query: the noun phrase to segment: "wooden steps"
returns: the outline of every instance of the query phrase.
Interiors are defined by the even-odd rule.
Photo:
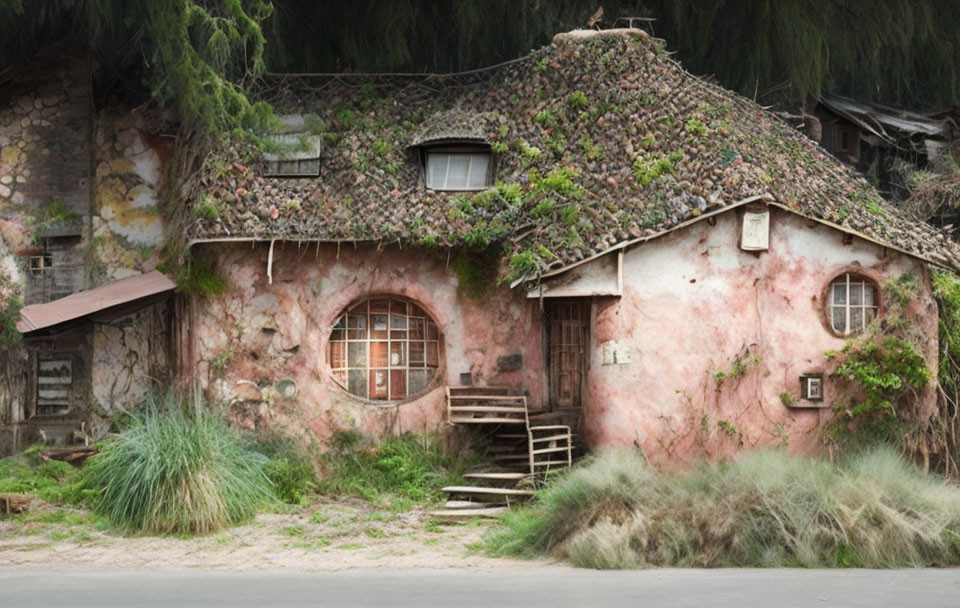
[[[532,485],[541,482],[558,469],[568,468],[572,464],[573,434],[571,426],[562,423],[571,416],[561,412],[531,411],[525,396],[505,387],[468,386],[464,387],[446,387],[447,421],[452,424],[481,425],[494,426],[485,449],[487,458],[495,464],[491,469],[471,472],[463,476],[475,485],[459,485],[442,488],[450,496],[442,510],[432,511],[430,515],[439,519],[461,519],[469,517],[490,517],[499,515],[515,503],[530,499],[536,493],[517,484]]]

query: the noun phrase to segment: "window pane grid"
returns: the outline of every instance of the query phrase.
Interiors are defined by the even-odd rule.
[[[484,152],[428,152],[426,169],[427,187],[431,189],[456,191],[461,190],[481,190],[489,186],[489,173],[490,161],[489,154]]]
[[[401,300],[376,299],[367,301],[350,309],[335,322],[331,332],[329,351],[329,360],[334,376],[352,393],[371,400],[384,401],[400,400],[423,391],[434,377],[439,366],[439,333],[435,323],[417,305]]]
[[[876,317],[878,308],[875,288],[872,283],[854,275],[845,274],[831,284],[829,292],[830,296],[829,310],[831,326],[837,333],[844,336],[861,331]]]

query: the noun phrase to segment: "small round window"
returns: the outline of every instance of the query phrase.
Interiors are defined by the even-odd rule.
[[[335,377],[352,394],[375,401],[397,401],[407,399],[425,391],[435,379],[439,369],[441,337],[436,323],[423,309],[411,302],[396,298],[374,298],[353,305],[336,320],[329,340],[329,362]]]
[[[877,315],[879,302],[876,288],[873,282],[863,277],[847,273],[839,277],[832,282],[829,289],[828,312],[831,327],[837,334],[845,336],[862,331]]]

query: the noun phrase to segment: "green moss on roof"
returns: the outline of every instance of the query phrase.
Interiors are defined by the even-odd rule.
[[[207,192],[221,210],[217,218],[199,214],[191,230],[194,238],[230,237],[384,241],[423,245],[485,247],[496,240],[505,243],[511,277],[527,277],[592,256],[625,241],[656,235],[704,213],[759,195],[799,213],[832,223],[938,264],[960,269],[957,245],[925,224],[912,221],[887,204],[865,180],[755,103],[690,75],[667,56],[660,42],[634,29],[583,35],[561,35],[550,45],[514,62],[461,75],[393,77],[358,75],[270,78],[261,93],[281,112],[311,112],[326,126],[319,179],[261,178],[253,166],[257,151],[238,143],[207,160]],[[425,189],[415,146],[427,141],[457,139],[487,140],[496,152],[497,186],[481,193],[438,192]]]

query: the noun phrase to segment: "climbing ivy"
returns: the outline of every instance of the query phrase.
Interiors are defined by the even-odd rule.
[[[917,278],[910,272],[884,285],[884,300],[888,307],[882,317],[876,317],[862,334],[849,341],[839,353],[826,353],[838,363],[832,375],[848,382],[854,390],[834,408],[837,414],[830,430],[830,435],[845,445],[883,442],[902,446],[906,434],[912,430],[909,425],[915,426],[923,421],[910,418],[915,411],[909,407],[911,401],[931,379],[932,375],[923,356],[918,350],[924,339],[915,319],[908,311],[909,304],[917,295],[919,288]]]

